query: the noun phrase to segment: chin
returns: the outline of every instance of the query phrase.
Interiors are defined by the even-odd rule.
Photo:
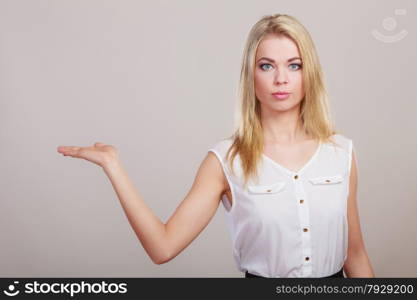
[[[287,104],[284,100],[282,103],[275,103],[271,106],[268,108],[274,111],[281,112],[287,111],[295,109],[299,106],[299,103],[293,104],[295,103],[287,102]]]

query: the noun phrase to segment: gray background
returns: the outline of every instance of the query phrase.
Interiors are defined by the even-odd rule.
[[[417,277],[416,211],[417,207],[416,80],[417,74],[416,1],[79,1],[0,0],[0,162],[1,166],[0,181],[0,277],[76,277],[81,276],[126,277],[244,277],[235,267],[222,205],[206,228],[191,245],[168,264],[153,265],[130,226],[110,182],[100,167],[86,161],[63,156],[55,151],[58,145],[88,146],[98,141],[117,146],[126,169],[148,205],[165,222],[183,199],[190,188],[199,165],[212,145],[232,132],[237,90],[243,46],[250,28],[263,14],[288,13],[299,19],[309,30],[316,44],[324,71],[337,129],[353,140],[358,157],[359,181],[358,198],[362,228],[369,256],[378,277]],[[407,29],[408,35],[395,43],[381,42],[370,33],[377,28],[382,34],[391,35]],[[382,21],[392,16],[397,24],[387,22],[384,29]],[[406,9],[406,15],[394,15],[397,8]]]

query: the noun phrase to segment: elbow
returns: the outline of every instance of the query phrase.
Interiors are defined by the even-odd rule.
[[[164,263],[164,261],[160,260],[152,259],[153,263],[157,265],[160,265]]]
[[[161,265],[166,263],[170,261],[173,257],[171,254],[171,248],[167,242],[167,239],[165,235],[164,242],[162,243],[157,248],[156,254],[155,252],[151,257],[154,264]]]
[[[154,264],[159,265],[161,265],[165,263],[166,262],[168,261],[162,260],[153,260]]]
[[[166,263],[170,261],[171,259],[172,258],[168,255],[164,255],[162,256],[163,255],[156,257],[152,258],[153,263],[157,265],[161,265]]]
[[[159,258],[153,259],[154,264],[159,265],[165,264],[166,263],[170,261],[170,259],[168,258],[162,257],[164,258]]]

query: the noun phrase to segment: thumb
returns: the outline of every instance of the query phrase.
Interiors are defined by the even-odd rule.
[[[105,144],[100,142],[97,142],[93,145],[99,147],[105,146]]]

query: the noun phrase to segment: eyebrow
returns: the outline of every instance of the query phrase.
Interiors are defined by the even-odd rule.
[[[259,61],[263,59],[274,63],[276,62],[272,59],[267,57],[263,57],[259,59],[257,60]],[[294,57],[289,59],[288,58],[287,62],[291,62],[291,61],[299,59],[300,60],[302,59],[299,57]]]

